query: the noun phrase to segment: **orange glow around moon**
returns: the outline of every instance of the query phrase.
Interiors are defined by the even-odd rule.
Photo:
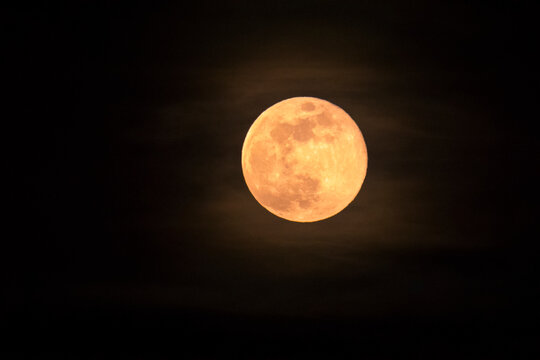
[[[336,105],[321,99],[310,97],[296,97],[281,101],[264,111],[251,126],[244,141],[242,152],[242,167],[245,180],[251,192],[257,201],[270,212],[287,220],[301,222],[312,222],[322,220],[339,213],[356,197],[363,183],[367,169],[367,149],[362,135],[357,125],[347,113]]]

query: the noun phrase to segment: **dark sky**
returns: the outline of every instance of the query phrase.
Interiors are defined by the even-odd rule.
[[[539,249],[536,237],[526,234],[536,218],[531,202],[538,157],[531,125],[538,118],[532,80],[538,66],[527,56],[534,42],[531,10],[511,2],[483,6],[462,2],[389,2],[279,1],[167,3],[77,1],[62,5],[27,5],[7,9],[2,16],[6,19],[10,106],[15,108],[4,134],[8,144],[6,176],[16,183],[8,189],[9,228],[17,230],[3,237],[2,323],[17,351],[72,352],[68,358],[193,359],[235,358],[260,359],[346,358],[346,354],[367,359],[414,358],[528,358],[538,343],[537,279],[533,276]],[[271,215],[254,200],[243,180],[240,159],[242,143],[251,124],[262,111],[279,101],[297,95],[323,98],[345,109],[361,128],[370,155],[367,176],[359,195],[344,212],[322,222],[304,224],[289,222]],[[119,355],[105,349],[113,344]]]

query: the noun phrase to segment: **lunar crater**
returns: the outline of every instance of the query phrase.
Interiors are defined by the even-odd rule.
[[[301,105],[301,109],[304,111],[313,111],[315,109],[315,105],[313,103],[309,102],[306,102]]]

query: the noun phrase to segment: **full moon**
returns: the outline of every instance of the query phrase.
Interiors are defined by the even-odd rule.
[[[312,222],[326,219],[340,212],[352,202],[360,190],[367,172],[367,149],[361,132],[352,118],[341,108],[327,101],[312,97],[295,97],[278,102],[260,114],[248,131],[242,149],[242,169],[245,180],[250,191],[258,202],[271,213],[287,220],[299,222]]]

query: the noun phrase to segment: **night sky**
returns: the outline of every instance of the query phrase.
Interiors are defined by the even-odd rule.
[[[531,10],[512,2],[473,5],[467,2],[323,1],[278,1],[176,3],[75,1],[62,4],[21,5],[8,8],[2,16],[8,30],[5,45],[9,116],[4,111],[4,137],[8,146],[4,177],[15,184],[5,188],[9,215],[2,242],[2,307],[0,321],[12,359],[33,352],[75,359],[207,359],[402,358],[457,359],[531,358],[539,343],[538,278],[533,276],[540,248],[529,231],[536,219],[532,201],[539,156],[532,124],[538,120],[533,76],[539,70],[527,54],[536,46]],[[358,196],[343,212],[317,223],[293,223],[274,216],[256,202],[244,182],[240,161],[243,139],[259,113],[279,101],[296,95],[323,98],[343,108],[356,122],[365,137],[369,158],[367,176]]]

